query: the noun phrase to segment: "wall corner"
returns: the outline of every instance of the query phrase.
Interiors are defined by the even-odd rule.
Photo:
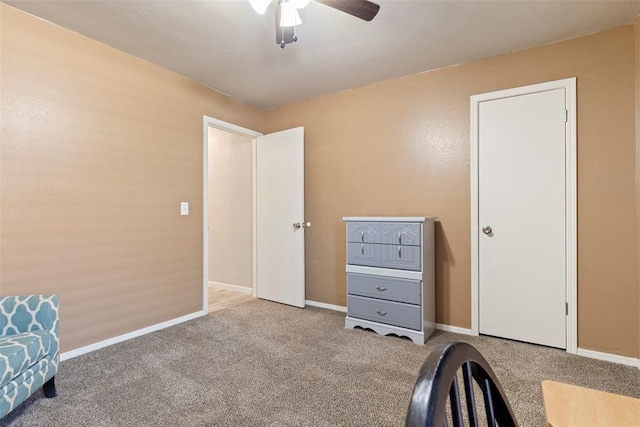
[[[635,152],[636,156],[636,235],[637,276],[636,277],[638,289],[638,308],[636,312],[638,319],[638,356],[640,359],[640,15],[634,23],[635,39],[635,84],[636,116],[636,148]]]

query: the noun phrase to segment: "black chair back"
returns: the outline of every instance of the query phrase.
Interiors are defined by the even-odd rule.
[[[465,342],[455,342],[439,345],[430,353],[420,370],[406,417],[406,427],[447,426],[450,418],[454,427],[467,426],[478,427],[478,406],[484,406],[487,425],[493,427],[497,425],[502,427],[517,426],[517,421],[497,378],[488,363],[475,347]],[[458,373],[461,369],[466,407],[466,416],[468,423],[464,422],[458,382]],[[483,402],[477,404],[473,384],[474,380],[483,394]],[[450,413],[447,415],[447,402],[450,406]]]

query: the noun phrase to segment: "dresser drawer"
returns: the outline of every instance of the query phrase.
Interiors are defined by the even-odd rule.
[[[421,297],[421,281],[417,280],[406,279],[355,273],[347,273],[347,284],[348,294],[370,297],[420,305],[422,300]]]
[[[383,223],[380,225],[379,238],[380,243],[396,245],[406,245],[419,246],[421,243],[421,225],[417,223]]]
[[[348,295],[348,316],[406,328],[417,330],[422,330],[421,306],[407,304],[383,300],[352,295]]]
[[[347,248],[347,262],[352,265],[371,266],[380,266],[381,251],[384,245],[349,242]]]
[[[347,242],[370,243],[380,243],[380,223],[370,222],[347,222]]]
[[[421,271],[422,264],[421,247],[417,246],[391,245],[380,245],[379,263],[378,265],[383,268],[387,268],[407,270]]]

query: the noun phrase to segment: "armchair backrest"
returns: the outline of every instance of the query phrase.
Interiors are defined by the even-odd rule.
[[[454,342],[439,345],[430,353],[420,370],[406,417],[406,426],[414,427],[435,426],[447,426],[449,418],[455,427],[466,425],[479,426],[478,415],[486,415],[487,426],[517,426],[517,421],[497,378],[486,360],[472,345],[464,342]],[[484,414],[479,414],[474,392],[473,381],[478,385],[483,397]],[[467,423],[464,422],[463,410],[458,383],[458,373],[461,369],[462,375]],[[447,405],[451,411],[447,415]]]
[[[0,297],[0,336],[3,336],[29,332],[37,330],[49,330],[55,338],[52,343],[52,354],[57,354],[59,350],[59,317],[58,313],[59,305],[59,297],[56,295],[32,295],[28,296],[14,296]]]

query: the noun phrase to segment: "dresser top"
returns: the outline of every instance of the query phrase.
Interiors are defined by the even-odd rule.
[[[420,222],[431,221],[435,220],[436,216],[430,216],[426,217],[343,217],[344,221],[354,222],[358,221],[367,222]]]

